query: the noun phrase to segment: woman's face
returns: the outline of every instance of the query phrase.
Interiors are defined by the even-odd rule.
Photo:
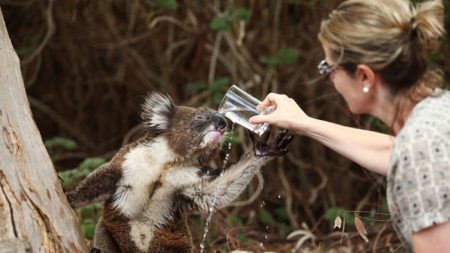
[[[324,46],[325,57],[325,61],[331,66],[335,66],[330,75],[330,80],[333,84],[337,92],[343,97],[347,104],[351,112],[357,114],[367,113],[369,108],[368,107],[368,94],[362,92],[363,83],[361,77],[360,79],[356,73],[354,76],[349,75],[346,71],[336,64],[336,62],[331,58],[331,54],[329,50]]]

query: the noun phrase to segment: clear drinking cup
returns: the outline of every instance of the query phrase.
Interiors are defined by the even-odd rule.
[[[235,85],[233,85],[227,92],[221,102],[218,112],[220,113],[233,122],[238,124],[261,136],[267,131],[269,130],[269,124],[265,123],[260,124],[256,125],[250,123],[248,118],[258,115],[270,114],[273,110],[272,106],[261,111],[255,108],[257,105],[261,104],[261,101],[255,98],[241,89]]]

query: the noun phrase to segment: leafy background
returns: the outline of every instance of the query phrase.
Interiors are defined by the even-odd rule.
[[[270,92],[284,93],[294,98],[309,115],[337,123],[382,131],[386,129],[378,120],[365,116],[356,116],[349,113],[345,104],[331,86],[321,81],[316,70],[316,65],[324,56],[317,38],[320,22],[341,1],[333,0],[246,0],[209,1],[165,0],[109,0],[95,1],[81,0],[65,1],[43,0],[0,0],[0,4],[12,42],[21,60],[21,68],[34,117],[63,184],[68,190],[94,169],[111,158],[121,146],[137,138],[140,133],[139,109],[145,95],[150,89],[170,94],[177,104],[216,108],[225,92],[233,84],[237,84],[260,99]],[[206,241],[206,252],[228,252],[234,250],[290,252],[297,244],[302,252],[404,252],[391,227],[385,200],[385,179],[369,172],[310,139],[296,136],[288,155],[278,159],[263,170],[264,186],[256,178],[235,205],[214,213]],[[88,240],[92,239],[96,221],[101,212],[101,203],[78,209],[82,232]],[[241,154],[250,150],[251,146],[244,130],[238,126],[232,136],[231,160],[236,161]],[[444,37],[441,50],[432,56],[432,61],[443,68],[447,81],[450,73],[449,37]],[[198,213],[193,215],[190,224],[197,252],[202,238],[207,215]],[[369,243],[364,242],[354,224],[355,215],[361,219],[368,233]],[[336,216],[342,217],[344,228],[334,229]],[[449,1],[444,1],[446,5],[446,27],[449,31]],[[225,155],[222,151],[218,158],[219,164]]]

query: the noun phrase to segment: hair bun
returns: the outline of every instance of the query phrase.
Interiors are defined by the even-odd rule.
[[[413,30],[417,29],[417,21],[415,17],[412,17],[410,21],[410,28]]]
[[[432,51],[437,49],[437,42],[439,38],[443,35],[445,31],[444,26],[444,6],[441,0],[433,0],[431,1],[427,1],[422,3],[417,6],[416,11],[415,17],[412,17],[411,22],[411,28],[416,29],[419,42],[424,49]]]

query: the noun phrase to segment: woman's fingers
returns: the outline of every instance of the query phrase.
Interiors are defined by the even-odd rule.
[[[268,123],[270,124],[271,123],[267,120],[271,117],[269,117],[266,115],[256,115],[258,116],[254,116],[249,119],[249,122],[253,124]]]
[[[274,93],[269,93],[266,97],[256,108],[259,110],[261,110],[267,107],[272,105],[276,105],[277,103],[277,101],[282,95]]]

